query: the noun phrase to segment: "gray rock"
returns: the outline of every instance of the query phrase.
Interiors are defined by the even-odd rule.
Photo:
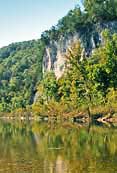
[[[81,44],[82,48],[83,46],[83,55],[85,51],[85,53],[86,57],[90,56],[90,55],[96,47],[98,47],[100,43],[103,43],[102,32],[104,29],[108,29],[113,33],[117,32],[117,21],[112,21],[114,22],[100,23],[99,23],[89,27],[82,27],[82,29],[78,30],[78,31],[71,34],[71,33],[66,36],[63,36],[63,35],[56,41],[52,40],[46,47],[45,52],[43,59],[43,73],[47,72],[48,71],[54,71],[57,78],[60,78],[64,72],[65,66],[65,54],[70,46],[77,41],[80,40]]]

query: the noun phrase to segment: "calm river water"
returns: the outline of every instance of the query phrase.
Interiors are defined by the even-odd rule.
[[[11,121],[13,122],[0,121],[0,173],[117,173],[117,129],[115,125],[109,126],[95,126],[93,125],[89,127],[88,125],[84,126],[76,124],[67,123],[63,125],[52,124],[33,122],[19,122]]]

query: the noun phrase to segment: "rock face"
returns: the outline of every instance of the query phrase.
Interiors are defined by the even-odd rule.
[[[81,44],[85,51],[86,56],[89,56],[95,48],[99,46],[100,43],[103,43],[102,32],[104,29],[108,29],[113,33],[117,32],[117,21],[113,21],[113,22],[102,23],[100,24],[96,24],[92,26],[86,27],[82,27],[82,28],[77,30],[76,32],[68,34],[67,36],[62,36],[56,41],[52,40],[46,47],[45,49],[45,53],[43,59],[43,73],[47,72],[48,71],[54,71],[57,78],[60,78],[64,72],[65,66],[65,58],[64,56],[68,48],[74,43],[79,40],[80,40]]]

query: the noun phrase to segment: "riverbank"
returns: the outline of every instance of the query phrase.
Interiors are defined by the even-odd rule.
[[[106,122],[113,123],[117,123],[117,110],[113,108],[113,109],[101,107],[96,107],[98,108],[91,108],[89,114],[89,110],[86,109],[81,111],[77,110],[76,110],[69,112],[62,112],[60,109],[57,113],[57,109],[56,112],[54,107],[53,112],[47,112],[43,114],[39,112],[36,112],[32,110],[23,109],[17,110],[11,113],[0,113],[0,118],[3,119],[9,119],[13,120],[18,119],[18,120],[43,121],[57,121],[62,122],[67,121],[81,123],[85,123],[97,121],[97,122],[106,123]]]

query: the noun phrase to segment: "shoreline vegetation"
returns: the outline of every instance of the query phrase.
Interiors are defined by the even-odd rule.
[[[83,112],[75,111],[67,113],[59,114],[61,115],[57,114],[60,112],[53,112],[53,114],[49,113],[44,115],[36,115],[35,116],[36,112],[32,112],[30,108],[30,110],[22,109],[20,109],[14,112],[10,113],[0,113],[0,119],[19,120],[39,121],[48,122],[74,122],[83,124],[93,122],[99,122],[104,124],[109,123],[117,123],[117,109],[114,109],[98,107],[96,108],[91,110],[91,115],[89,116],[88,110],[82,111]]]

